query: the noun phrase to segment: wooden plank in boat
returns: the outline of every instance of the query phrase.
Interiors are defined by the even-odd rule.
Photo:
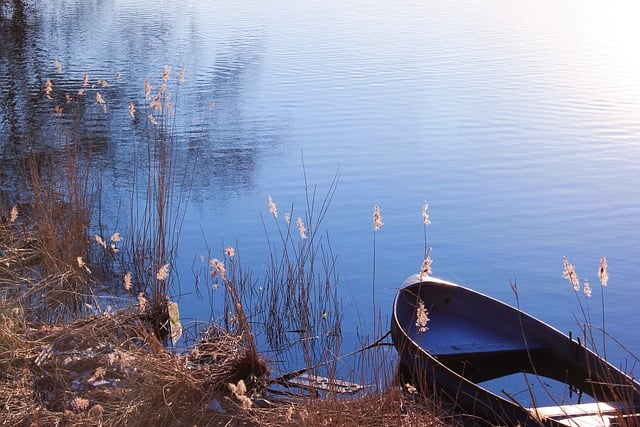
[[[535,341],[528,341],[526,345],[522,339],[514,339],[512,340],[503,340],[487,342],[481,342],[461,344],[453,344],[445,346],[433,348],[428,348],[427,351],[433,355],[475,354],[476,353],[499,352],[538,350],[546,348],[545,344]]]
[[[529,411],[540,420],[547,420],[551,419],[563,425],[579,427],[604,426],[609,425],[610,422],[609,417],[620,415],[622,417],[633,414],[637,414],[639,408],[630,408],[626,406],[624,402],[593,402],[589,403],[533,408]]]

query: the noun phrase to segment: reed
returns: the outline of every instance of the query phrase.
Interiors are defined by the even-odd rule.
[[[608,425],[631,426],[637,425],[637,420],[634,409],[637,404],[636,397],[638,392],[637,384],[629,379],[627,383],[601,361],[600,357],[606,360],[606,355],[602,352],[605,347],[605,341],[610,340],[621,348],[630,360],[627,373],[631,379],[635,377],[633,370],[639,361],[638,357],[626,348],[606,331],[604,327],[604,318],[601,325],[593,324],[589,302],[593,291],[588,279],[583,280],[581,285],[576,269],[567,259],[563,258],[563,266],[562,277],[568,281],[576,297],[580,315],[574,316],[580,331],[579,335],[572,340],[576,360],[584,357],[588,364],[588,380],[583,389],[576,395],[575,391],[566,387],[562,390],[552,388],[546,378],[539,376],[535,368],[534,361],[530,358],[532,368],[532,375],[522,375],[529,397],[536,407],[536,401],[544,397],[555,405],[564,405],[573,401],[572,396],[578,396],[578,404],[582,397],[582,393],[591,397],[600,402],[617,402],[622,405],[610,417],[602,416],[596,425]],[[604,288],[608,279],[606,257],[601,257],[598,274]],[[513,280],[511,287],[515,296],[518,309],[520,305],[517,285]],[[598,342],[596,337],[602,332],[602,341]],[[597,356],[592,358],[588,355],[591,350]],[[604,314],[604,301],[602,304]],[[515,401],[515,397],[509,397]]]
[[[580,296],[579,280],[575,268],[567,259],[563,257],[563,277],[571,283],[580,309],[581,317],[576,316],[576,322],[581,330],[583,346],[590,349],[599,356],[607,359],[606,344],[608,340],[618,347],[627,358],[626,366],[630,377],[635,378],[634,368],[640,363],[640,358],[626,347],[606,330],[605,302],[604,293],[609,281],[607,258],[602,256],[597,273],[601,286],[601,306],[602,316],[600,325],[596,324],[592,318],[589,303],[592,296],[592,290],[588,280],[584,280],[582,286],[583,300]],[[598,379],[593,386],[594,394],[607,395],[610,399],[626,403],[626,407],[631,408],[636,404],[634,396],[638,391],[634,384],[627,387],[622,387],[613,380],[613,374],[603,367],[597,365],[592,367],[594,378]],[[630,413],[620,410],[616,418],[617,425],[626,426],[636,425],[637,420],[630,417]],[[602,337],[599,341],[597,336]]]
[[[328,234],[319,232],[336,189],[338,174],[319,204],[316,190],[309,191],[305,175],[305,183],[307,206],[302,227],[299,219],[296,224],[298,233],[292,228],[293,206],[284,216],[284,224],[278,220],[278,207],[270,195],[267,204],[273,226],[263,218],[264,225],[270,250],[270,261],[264,282],[248,287],[254,291],[246,300],[258,302],[250,311],[253,324],[260,327],[259,332],[254,328],[258,342],[267,346],[261,351],[271,362],[272,374],[265,392],[271,394],[284,391],[275,386],[303,373],[324,376],[330,382],[338,379],[365,385],[363,390],[351,396],[335,391],[308,390],[298,394],[292,390],[284,389],[287,398],[272,409],[254,410],[255,419],[259,424],[289,425],[303,423],[341,425],[365,424],[370,425],[457,425],[462,422],[444,410],[439,409],[430,398],[409,390],[409,385],[398,381],[396,352],[385,339],[388,335],[381,313],[373,322],[364,321],[359,331],[363,331],[355,350],[346,353],[342,347],[341,328],[342,316],[336,260],[331,250]],[[380,210],[376,204],[373,215],[374,243],[375,250],[375,234],[383,226]],[[375,311],[375,259],[372,291]],[[426,256],[427,267],[431,265],[430,250]],[[421,321],[428,322],[426,308]],[[430,273],[430,268],[425,268],[424,274]]]
[[[332,253],[328,235],[322,232],[321,225],[335,191],[338,180],[337,173],[325,196],[318,202],[315,188],[311,191],[305,182],[307,206],[303,217],[299,217],[295,226],[286,219],[294,216],[294,206],[285,216],[284,224],[278,220],[275,202],[269,197],[269,210],[272,216],[276,239],[272,238],[267,222],[263,219],[269,252],[269,263],[259,292],[253,292],[249,299],[255,301],[254,320],[258,325],[263,325],[263,334],[269,357],[283,361],[286,367],[301,366],[296,360],[299,354],[305,367],[322,366],[326,373],[326,365],[333,357],[341,342],[340,320],[341,314],[337,293],[337,273],[335,269],[335,257]]]
[[[177,164],[193,171],[197,155],[182,157],[176,127],[176,107],[179,98],[180,86],[184,83],[185,73],[183,68],[176,82],[171,81],[171,67],[165,66],[159,81],[159,89],[153,94],[151,80],[146,78],[140,100],[129,102],[127,109],[132,122],[133,178],[129,202],[128,228],[121,239],[121,246],[118,250],[118,275],[121,279],[117,282],[130,296],[137,295],[145,300],[145,310],[149,321],[156,324],[155,330],[162,340],[169,339],[169,295],[176,279],[173,267],[176,263],[178,241],[188,201],[190,196],[192,175],[178,173]],[[170,92],[170,87],[175,88],[174,92]]]
[[[342,348],[342,311],[336,262],[328,235],[321,227],[338,184],[338,174],[320,199],[316,188],[310,189],[305,175],[306,210],[302,215],[296,213],[293,205],[282,215],[276,199],[270,195],[265,203],[269,215],[262,217],[269,251],[269,262],[262,281],[255,280],[241,265],[240,251],[235,248],[224,247],[222,257],[214,259],[209,252],[209,273],[197,274],[197,281],[214,292],[224,288],[225,297],[221,321],[225,329],[239,335],[248,348],[255,342],[256,354],[264,358],[270,371],[253,369],[254,374],[268,375],[257,381],[230,384],[230,391],[240,407],[244,410],[250,407],[251,419],[261,425],[292,425],[302,423],[345,425],[362,422],[371,425],[399,425],[408,424],[441,425],[442,421],[435,415],[434,407],[423,396],[407,393],[403,385],[395,382],[395,351],[379,337],[385,337],[381,318],[374,322],[380,330],[371,330],[372,322],[366,322],[362,327],[363,334],[356,349],[346,353]],[[351,396],[341,394],[336,388],[327,390],[291,388],[289,380],[302,374],[325,377],[328,381],[343,380],[366,385],[361,392]],[[269,398],[271,407],[257,407],[245,398],[250,394]],[[373,225],[382,225],[379,209]]]
[[[23,183],[20,210],[15,204],[10,215],[14,238],[10,245],[15,254],[20,254],[13,267],[15,271],[6,274],[24,279],[13,283],[21,283],[19,291],[24,293],[23,300],[27,305],[26,309],[37,308],[38,316],[44,321],[68,320],[94,302],[93,283],[92,275],[86,263],[90,261],[91,255],[87,237],[92,218],[92,211],[99,185],[92,172],[93,152],[91,141],[83,141],[78,128],[78,121],[62,118],[56,113],[50,133],[53,137],[46,143],[41,144],[24,158],[21,169]],[[58,95],[48,81],[47,94]]]
[[[138,144],[135,156],[134,171],[144,170],[144,176],[134,176],[134,187],[130,202],[130,222],[131,232],[127,241],[130,259],[135,269],[133,273],[136,281],[142,285],[140,291],[149,292],[156,303],[165,297],[169,281],[169,265],[175,263],[173,259],[177,243],[174,238],[181,219],[180,212],[175,209],[176,198],[173,192],[181,189],[171,181],[175,178],[176,143],[172,110],[167,84],[170,76],[170,67],[165,67],[159,92],[152,98],[149,80],[145,80],[144,100],[148,102],[145,108],[148,120],[144,122],[143,138]],[[130,115],[135,116],[135,108],[130,103],[129,110]]]

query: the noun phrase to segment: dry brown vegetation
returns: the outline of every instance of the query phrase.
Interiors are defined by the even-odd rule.
[[[213,324],[201,333],[195,344],[180,354],[171,353],[156,335],[148,313],[137,304],[114,311],[91,315],[79,313],[76,319],[67,321],[43,322],[32,317],[33,308],[25,311],[25,292],[13,292],[9,287],[12,283],[15,290],[29,287],[19,276],[18,255],[33,257],[35,252],[21,247],[26,241],[16,237],[24,228],[7,221],[0,226],[2,253],[0,268],[3,297],[0,303],[0,411],[5,425],[296,425],[302,423],[316,425],[421,425],[437,423],[423,398],[402,392],[400,388],[348,398],[331,395],[321,398],[317,395],[278,396],[267,393],[269,366],[261,359],[242,328],[234,333]],[[46,291],[47,283],[37,283],[38,289]]]

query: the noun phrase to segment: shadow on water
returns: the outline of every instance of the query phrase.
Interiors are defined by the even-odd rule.
[[[8,1],[2,0],[0,4],[0,38],[2,42],[0,46],[0,66],[2,86],[0,93],[0,103],[2,107],[0,111],[0,148],[5,156],[9,147],[17,147],[31,136],[28,131],[37,119],[37,95],[30,90],[31,82],[35,80],[40,80],[41,71],[39,65],[38,52],[36,41],[40,34],[41,24],[39,17],[33,13],[33,8],[18,0]]]
[[[19,175],[19,167],[27,153],[45,153],[55,137],[58,142],[71,139],[91,146],[93,160],[104,173],[104,184],[112,198],[128,197],[119,190],[132,183],[132,159],[136,145],[146,140],[149,131],[139,113],[145,114],[144,81],[149,79],[153,93],[159,89],[163,66],[167,63],[173,68],[172,77],[175,83],[181,66],[186,68],[186,83],[173,93],[176,112],[172,129],[183,156],[197,159],[197,166],[191,170],[179,170],[192,175],[193,196],[196,201],[223,197],[226,192],[246,191],[254,186],[259,156],[279,145],[280,124],[271,122],[268,115],[248,113],[245,99],[259,70],[261,39],[253,34],[229,34],[214,45],[203,37],[202,25],[191,12],[179,20],[172,11],[146,12],[144,4],[137,2],[117,7],[112,2],[85,3],[52,2],[47,4],[16,1],[2,2],[0,32],[3,41],[0,51],[0,157],[5,192],[15,185],[6,184]],[[135,103],[138,117],[130,119],[127,108],[131,102]],[[107,102],[104,108],[96,103],[97,93]],[[51,93],[46,90],[48,80],[52,88]],[[162,56],[167,51],[172,52],[168,58]]]

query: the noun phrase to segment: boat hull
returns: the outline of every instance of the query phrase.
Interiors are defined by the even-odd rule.
[[[640,387],[637,382],[573,339],[541,321],[513,307],[470,289],[435,278],[421,279],[413,275],[401,287],[394,302],[391,326],[392,339],[400,357],[402,375],[422,392],[430,393],[455,404],[461,410],[494,424],[511,425],[540,425],[539,413],[521,405],[509,396],[500,396],[478,385],[482,382],[521,372],[549,378],[567,384],[571,390],[588,394],[598,401],[622,401],[631,408],[628,412],[635,414],[635,408],[640,406]],[[567,425],[548,418],[544,425]],[[424,324],[425,314],[429,320]]]

